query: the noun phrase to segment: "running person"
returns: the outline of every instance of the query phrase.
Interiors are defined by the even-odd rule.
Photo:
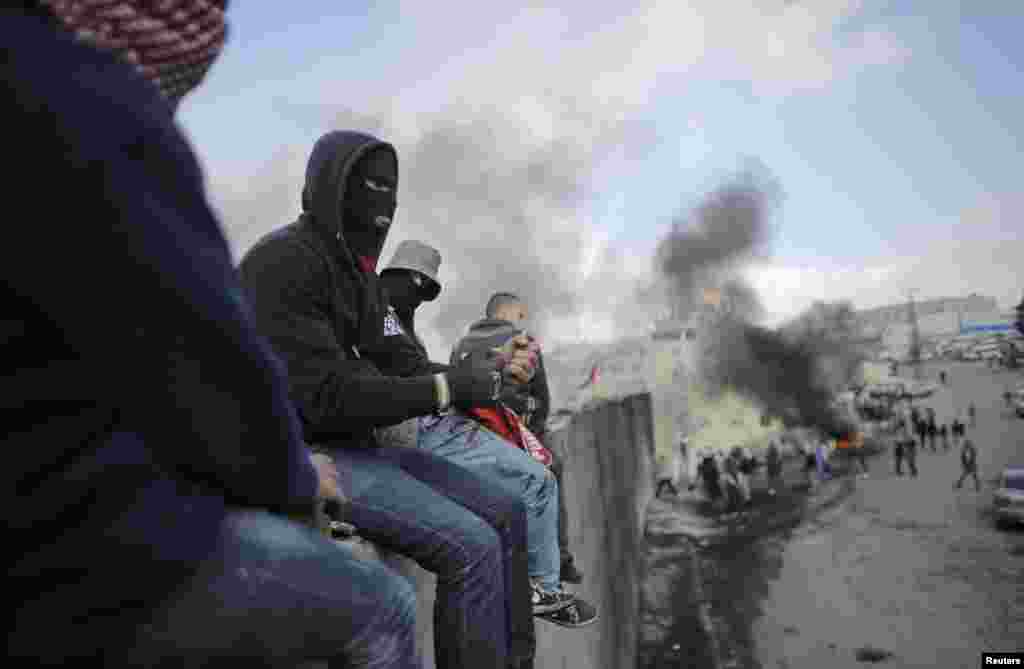
[[[977,450],[971,439],[965,439],[961,454],[961,461],[962,473],[960,477],[954,485],[954,489],[959,489],[967,477],[973,477],[976,485],[976,491],[980,491],[980,482],[977,471]]]

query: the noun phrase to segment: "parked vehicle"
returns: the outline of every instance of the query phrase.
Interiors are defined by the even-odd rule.
[[[1024,523],[1024,467],[1007,467],[1000,477],[998,486],[993,496],[993,507],[997,524],[1001,526],[1007,526],[1014,523]]]
[[[1024,418],[1024,387],[1020,387],[1015,390],[1013,394],[1012,402],[1015,412],[1018,417]]]

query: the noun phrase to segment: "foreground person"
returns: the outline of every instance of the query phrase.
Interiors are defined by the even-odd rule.
[[[318,496],[338,497],[334,471],[311,463],[279,364],[250,322],[223,234],[203,192],[203,179],[194,154],[171,117],[178,99],[198,83],[226,36],[220,3],[119,2],[120,13],[110,14],[109,3],[22,3],[23,9],[0,8],[4,117],[31,147],[14,153],[19,166],[6,183],[23,202],[45,208],[47,220],[62,222],[57,242],[52,225],[24,224],[0,247],[6,327],[2,341],[6,488],[18,499],[5,505],[9,658],[31,666],[72,664],[86,657],[103,666],[228,666],[327,660],[332,667],[414,668],[414,593],[405,579],[382,566],[363,562],[313,530],[284,519],[286,513],[311,518]],[[143,70],[125,64],[128,49]],[[90,31],[97,43],[80,39]]]
[[[534,370],[524,350],[499,372],[500,358],[480,358],[451,369],[427,365],[387,307],[375,270],[397,206],[398,158],[392,145],[359,132],[337,131],[319,138],[309,158],[299,220],[262,238],[245,255],[239,269],[259,327],[286,363],[291,394],[303,417],[306,441],[332,454],[350,501],[350,519],[364,537],[410,558],[437,576],[434,630],[436,665],[447,668],[531,666],[535,644],[526,561],[527,508],[522,491],[500,487],[474,472],[418,449],[379,445],[374,430],[448,408],[485,406],[498,400],[504,377],[528,379]]]

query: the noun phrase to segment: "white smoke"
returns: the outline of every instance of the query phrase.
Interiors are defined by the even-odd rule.
[[[615,176],[660,140],[650,127],[636,120],[662,95],[684,90],[688,78],[710,76],[749,81],[756,94],[783,96],[813,91],[861,67],[903,59],[907,54],[888,33],[871,24],[851,29],[847,22],[862,10],[858,0],[805,3],[694,0],[621,5],[575,1],[543,5],[442,2],[400,2],[397,23],[415,27],[415,57],[379,77],[338,71],[336,85],[327,86],[316,101],[289,100],[290,108],[316,109],[304,115],[316,132],[349,127],[376,131],[399,146],[402,171],[397,222],[384,257],[403,239],[418,238],[439,248],[444,256],[442,297],[422,309],[423,337],[436,357],[443,357],[454,339],[481,314],[487,296],[498,289],[524,293],[537,317],[534,330],[553,339],[570,339],[580,330],[608,338],[638,327],[647,319],[651,301],[635,282],[647,273],[636,268],[650,263],[603,247],[604,240],[586,216],[595,189],[612,187]],[[282,147],[268,163],[244,174],[211,172],[212,190],[238,256],[264,233],[289,222],[298,211],[304,161],[311,145]]]

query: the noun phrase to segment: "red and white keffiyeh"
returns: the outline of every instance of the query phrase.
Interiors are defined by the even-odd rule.
[[[525,451],[532,457],[547,467],[551,466],[553,459],[552,454],[526,426],[516,413],[502,405],[492,409],[478,408],[472,409],[469,413],[472,418],[508,441],[512,445]]]
[[[174,107],[186,93],[198,85],[224,46],[227,30],[224,15],[227,0],[39,0],[40,5],[44,7],[67,29],[83,41],[118,54],[123,61],[134,66],[157,86]]]

